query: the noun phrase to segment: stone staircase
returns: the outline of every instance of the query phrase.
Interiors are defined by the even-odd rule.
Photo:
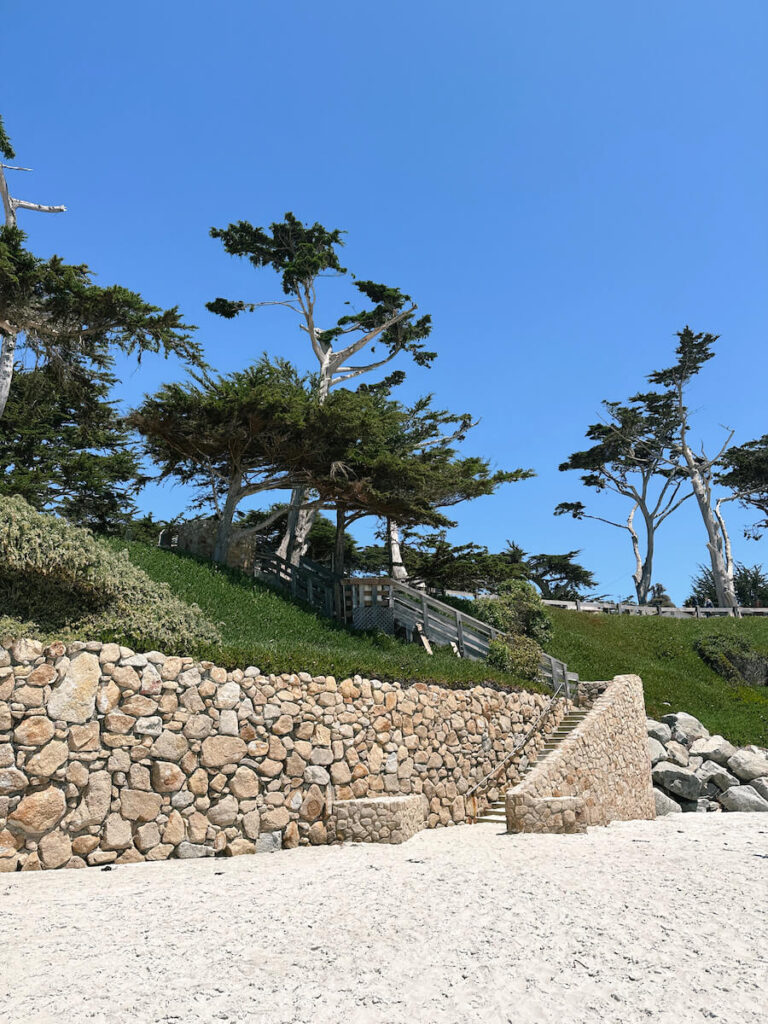
[[[548,738],[535,760],[531,762],[520,772],[518,782],[522,781],[529,773],[557,748],[564,739],[582,722],[589,712],[589,709],[575,709],[565,715],[557,727]],[[478,818],[478,823],[492,823],[506,826],[506,817],[505,796],[490,804],[486,811]]]

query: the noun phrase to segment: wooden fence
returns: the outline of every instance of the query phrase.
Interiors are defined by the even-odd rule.
[[[680,619],[723,617],[768,616],[768,608],[730,607],[681,607],[646,605],[639,605],[628,603],[552,600],[543,600],[544,605],[570,610],[595,613],[620,614],[642,616],[657,616]]]
[[[286,590],[294,597],[304,601],[318,611],[329,617],[335,617],[336,613],[338,577],[323,566],[303,558],[299,566],[295,566],[273,552],[265,550],[257,550],[254,554],[253,575]]]
[[[402,632],[409,641],[425,640],[436,646],[451,646],[459,656],[483,661],[489,653],[491,641],[506,635],[490,625],[431,596],[423,591],[387,577],[365,578],[340,578],[324,567],[304,558],[295,567],[269,549],[255,551],[253,569],[254,576],[283,589],[328,617],[334,617],[357,629],[377,629],[391,633]],[[559,686],[570,694],[570,684],[578,680],[578,676],[569,672],[566,663],[544,653],[541,660],[541,675],[554,689]]]

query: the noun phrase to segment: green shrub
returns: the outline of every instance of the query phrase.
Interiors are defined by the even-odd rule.
[[[744,682],[754,685],[766,685],[768,681],[768,658],[757,650],[743,637],[718,633],[698,638],[694,645],[695,649],[705,663],[721,676],[733,682]]]
[[[541,650],[538,644],[530,637],[519,635],[512,635],[507,638],[495,638],[490,642],[487,663],[496,668],[527,680],[534,680],[539,679]]]
[[[552,633],[551,622],[541,598],[535,588],[528,582],[521,580],[509,580],[499,586],[497,598],[481,597],[474,601],[472,614],[503,632],[513,635],[529,637],[544,647],[551,641]]]
[[[176,599],[167,585],[156,583],[129,561],[126,553],[116,551],[87,530],[72,526],[54,516],[37,513],[19,497],[0,497],[0,605],[6,618],[0,620],[5,636],[20,628],[27,635],[113,640],[142,649],[157,647],[168,653],[186,653],[185,648],[198,643],[213,643],[220,639],[219,631],[208,622],[199,608]]]

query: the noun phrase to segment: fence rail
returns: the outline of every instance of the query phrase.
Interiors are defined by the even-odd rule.
[[[253,576],[277,585],[290,592],[292,597],[303,600],[321,613],[329,617],[335,617],[336,601],[337,577],[323,566],[303,558],[299,566],[295,566],[275,553],[267,550],[257,550],[254,555]]]
[[[768,616],[768,608],[730,607],[681,607],[646,605],[637,605],[628,603],[552,600],[543,600],[544,605],[565,609],[584,612],[646,616],[657,616],[682,619],[722,617]]]

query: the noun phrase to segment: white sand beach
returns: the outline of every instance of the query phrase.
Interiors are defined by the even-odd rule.
[[[307,848],[273,855],[121,866],[109,871],[96,869],[0,875],[0,1019],[6,1024],[232,1022],[340,1022],[447,1022],[495,1022],[581,1024],[620,1022],[763,1024],[768,1018],[768,816],[757,814],[672,815],[656,822],[619,823],[578,836],[505,836],[493,824],[422,832],[405,845]]]

